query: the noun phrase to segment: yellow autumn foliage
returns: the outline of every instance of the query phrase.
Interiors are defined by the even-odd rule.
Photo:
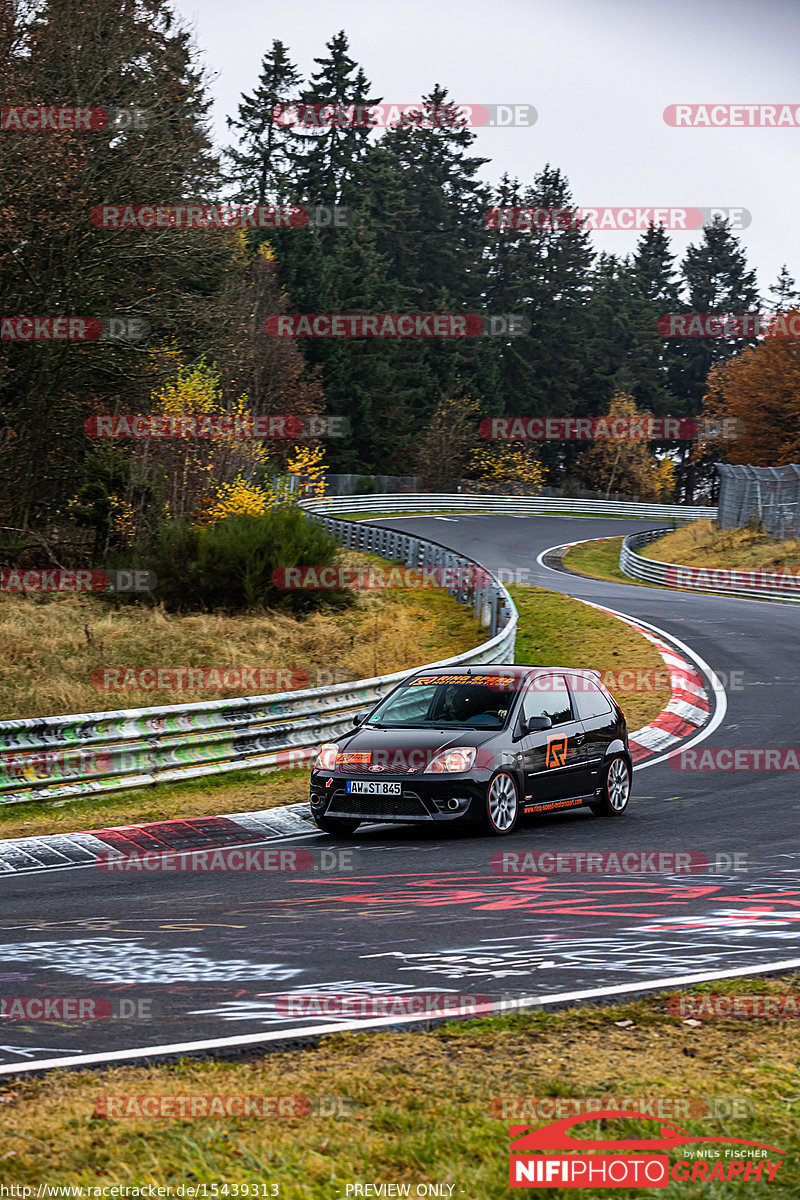
[[[470,477],[478,480],[483,483],[495,483],[499,485],[513,483],[522,485],[531,493],[536,494],[541,488],[544,476],[544,471],[533,449],[522,442],[509,442],[478,448],[472,451],[469,464]]]

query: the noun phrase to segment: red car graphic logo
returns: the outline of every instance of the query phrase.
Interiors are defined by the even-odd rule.
[[[629,1151],[666,1150],[690,1143],[720,1143],[755,1146],[783,1156],[784,1152],[775,1147],[752,1141],[719,1136],[696,1136],[680,1128],[631,1111],[603,1110],[589,1114],[577,1114],[538,1128],[527,1125],[513,1125],[509,1127],[510,1153],[517,1154],[537,1151],[550,1152],[601,1150],[605,1151],[616,1150]],[[571,1126],[600,1119],[634,1119],[652,1122],[658,1126],[660,1137],[611,1140],[570,1137]]]

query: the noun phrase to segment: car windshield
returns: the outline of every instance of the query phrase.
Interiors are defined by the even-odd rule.
[[[438,727],[500,729],[504,726],[517,694],[513,676],[422,676],[404,685],[375,710],[366,723],[372,725],[413,728]]]

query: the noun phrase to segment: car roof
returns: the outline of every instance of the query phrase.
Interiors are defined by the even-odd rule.
[[[523,678],[528,675],[559,672],[593,676],[600,679],[600,672],[594,669],[584,668],[553,666],[542,666],[494,664],[477,664],[479,665],[433,667],[420,669],[415,672],[415,676],[433,674],[439,676],[468,674],[474,676],[485,674],[495,676],[500,673],[511,676],[516,679]]]

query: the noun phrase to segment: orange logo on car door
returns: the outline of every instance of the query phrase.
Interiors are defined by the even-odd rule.
[[[546,765],[548,768],[555,767],[564,767],[567,753],[567,738],[561,739],[548,739],[546,750]]]

